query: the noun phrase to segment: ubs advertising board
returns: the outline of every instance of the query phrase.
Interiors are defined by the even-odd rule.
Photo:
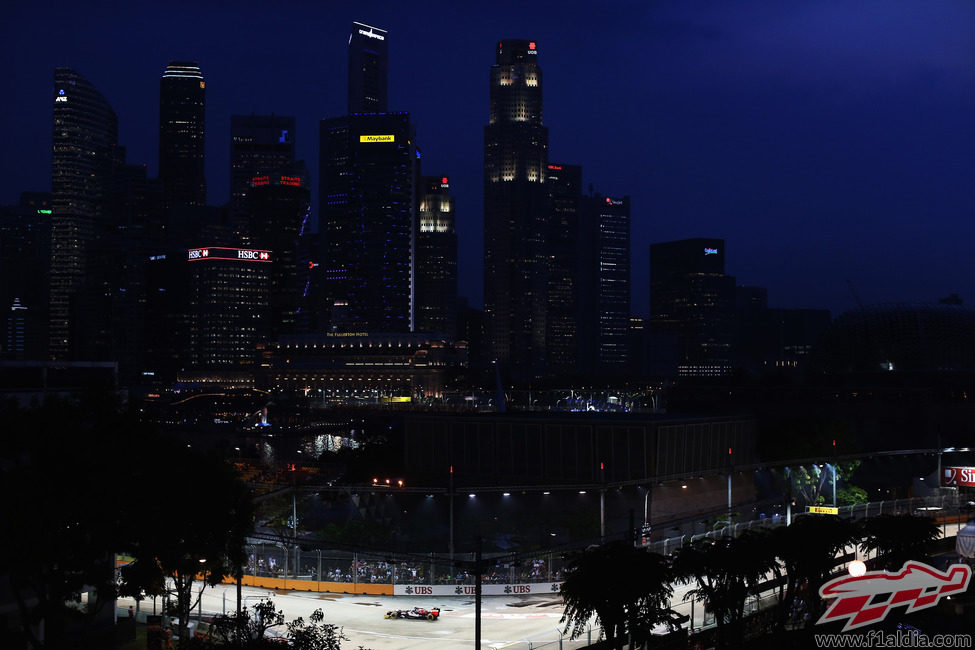
[[[393,586],[393,594],[399,596],[475,596],[475,585],[471,584],[455,585],[429,585],[397,584]],[[562,583],[556,582],[552,583],[510,584],[482,584],[482,596],[502,596],[558,593]]]

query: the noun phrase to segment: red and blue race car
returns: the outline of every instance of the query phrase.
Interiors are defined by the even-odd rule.
[[[430,610],[418,607],[407,610],[390,610],[385,613],[384,618],[389,619],[393,618],[412,619],[424,619],[433,621],[439,618],[440,608],[434,608]]]

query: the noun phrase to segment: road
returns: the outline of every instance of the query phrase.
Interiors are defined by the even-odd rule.
[[[326,623],[339,625],[349,640],[343,643],[344,648],[364,647],[373,650],[403,650],[473,648],[475,635],[475,604],[472,598],[462,596],[409,598],[388,596],[370,596],[289,591],[283,592],[245,586],[242,590],[243,603],[247,606],[271,597],[288,621],[298,617],[307,618],[315,609],[322,608]],[[560,618],[563,610],[561,599],[552,595],[487,596],[482,599],[482,648],[521,650],[543,647],[558,648]],[[236,586],[219,585],[204,591],[202,608],[205,615],[236,611]],[[438,621],[395,619],[384,619],[387,610],[411,608],[415,606],[427,608],[441,607],[441,615]],[[583,647],[589,643],[584,635],[576,641],[563,640],[562,648],[569,650]],[[124,611],[134,602],[129,599],[119,599],[118,607]],[[141,603],[141,611],[152,613],[152,601]],[[597,628],[592,631],[592,641],[597,640]]]

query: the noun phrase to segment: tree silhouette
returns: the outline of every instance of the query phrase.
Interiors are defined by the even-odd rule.
[[[741,646],[743,635],[742,621],[746,599],[776,566],[775,556],[766,533],[748,530],[737,538],[704,539],[679,549],[674,562],[674,569],[679,580],[687,584],[697,584],[685,594],[685,599],[699,599],[715,615],[719,646]]]
[[[124,593],[160,595],[160,589],[175,596],[180,639],[188,637],[187,624],[192,610],[198,603],[204,588],[220,583],[226,575],[234,575],[245,562],[245,538],[253,528],[253,507],[249,491],[239,478],[234,468],[214,455],[202,453],[171,441],[158,441],[157,453],[146,461],[151,483],[165,489],[165,500],[172,506],[161,513],[153,509],[144,509],[133,516],[137,518],[139,535],[126,550],[137,559],[131,570],[122,573]],[[193,585],[200,584],[200,591],[193,600]]]
[[[929,556],[931,544],[942,535],[935,520],[924,516],[908,515],[881,515],[876,517],[863,520],[861,526],[863,539],[859,547],[865,552],[875,552],[879,559],[881,568],[891,571],[898,571],[906,561],[926,561]]]
[[[90,394],[75,402],[50,400],[42,406],[26,410],[7,403],[0,414],[6,436],[0,456],[0,490],[6,496],[0,509],[4,532],[0,537],[0,576],[6,576],[18,605],[21,636],[35,648],[84,647],[98,615],[115,597],[114,551],[122,551],[136,533],[130,515],[136,500],[133,494],[119,492],[119,486],[134,485],[138,475],[133,449],[118,442],[128,436],[147,440],[153,433],[134,413],[122,409],[111,395]],[[78,599],[83,589],[92,594],[85,615],[65,604]],[[43,641],[34,631],[43,627]]]
[[[622,648],[627,635],[645,639],[656,625],[665,624],[675,627],[676,614],[667,605],[672,594],[672,574],[666,558],[623,541],[593,546],[576,555],[570,560],[560,591],[566,607],[559,624],[566,624],[564,629],[574,639],[584,632],[593,616],[598,618],[607,638],[618,648]]]
[[[825,583],[835,568],[837,555],[846,547],[856,542],[858,538],[858,531],[851,522],[834,516],[818,515],[804,515],[795,519],[790,526],[779,527],[772,530],[770,540],[773,551],[782,563],[786,578],[785,594],[780,593],[778,628],[783,629],[787,617],[799,599],[803,599],[811,614],[810,620],[816,620],[821,603],[818,594],[820,586]]]

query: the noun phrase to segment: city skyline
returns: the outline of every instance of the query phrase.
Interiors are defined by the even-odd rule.
[[[12,9],[2,47],[34,53],[5,78],[4,139],[0,203],[15,204],[20,191],[47,190],[50,176],[50,78],[55,65],[72,66],[102,92],[119,116],[119,143],[127,148],[129,163],[147,163],[149,176],[156,176],[159,75],[169,60],[197,60],[207,76],[207,190],[211,205],[229,201],[229,116],[273,113],[297,116],[297,158],[307,161],[311,178],[317,178],[316,120],[344,114],[348,25],[355,20],[389,30],[389,110],[410,110],[427,171],[449,175],[457,207],[460,291],[481,305],[483,126],[487,120],[487,74],[498,39],[537,38],[540,64],[544,69],[551,159],[583,166],[583,183],[611,195],[632,195],[632,313],[647,316],[648,244],[692,237],[722,237],[727,243],[727,272],[742,284],[769,287],[769,306],[830,308],[834,316],[857,305],[849,283],[865,304],[895,300],[934,300],[955,291],[971,304],[974,263],[967,254],[975,172],[969,153],[975,141],[970,33],[975,14],[965,3],[887,3],[882,8],[854,2],[768,9],[768,3],[750,2],[733,9],[670,3],[643,10],[612,3],[596,12],[570,2],[553,21],[552,5],[523,10],[514,21],[477,8],[435,14],[379,3],[325,10],[293,7],[269,21],[260,5],[245,3],[233,14],[208,7],[200,21],[212,28],[176,24],[190,9],[177,5],[169,12],[121,7],[113,16],[100,16],[84,3],[56,14],[23,7]],[[244,57],[227,42],[262,42],[272,43],[259,56]],[[50,36],[42,51],[24,39],[44,33]]]

